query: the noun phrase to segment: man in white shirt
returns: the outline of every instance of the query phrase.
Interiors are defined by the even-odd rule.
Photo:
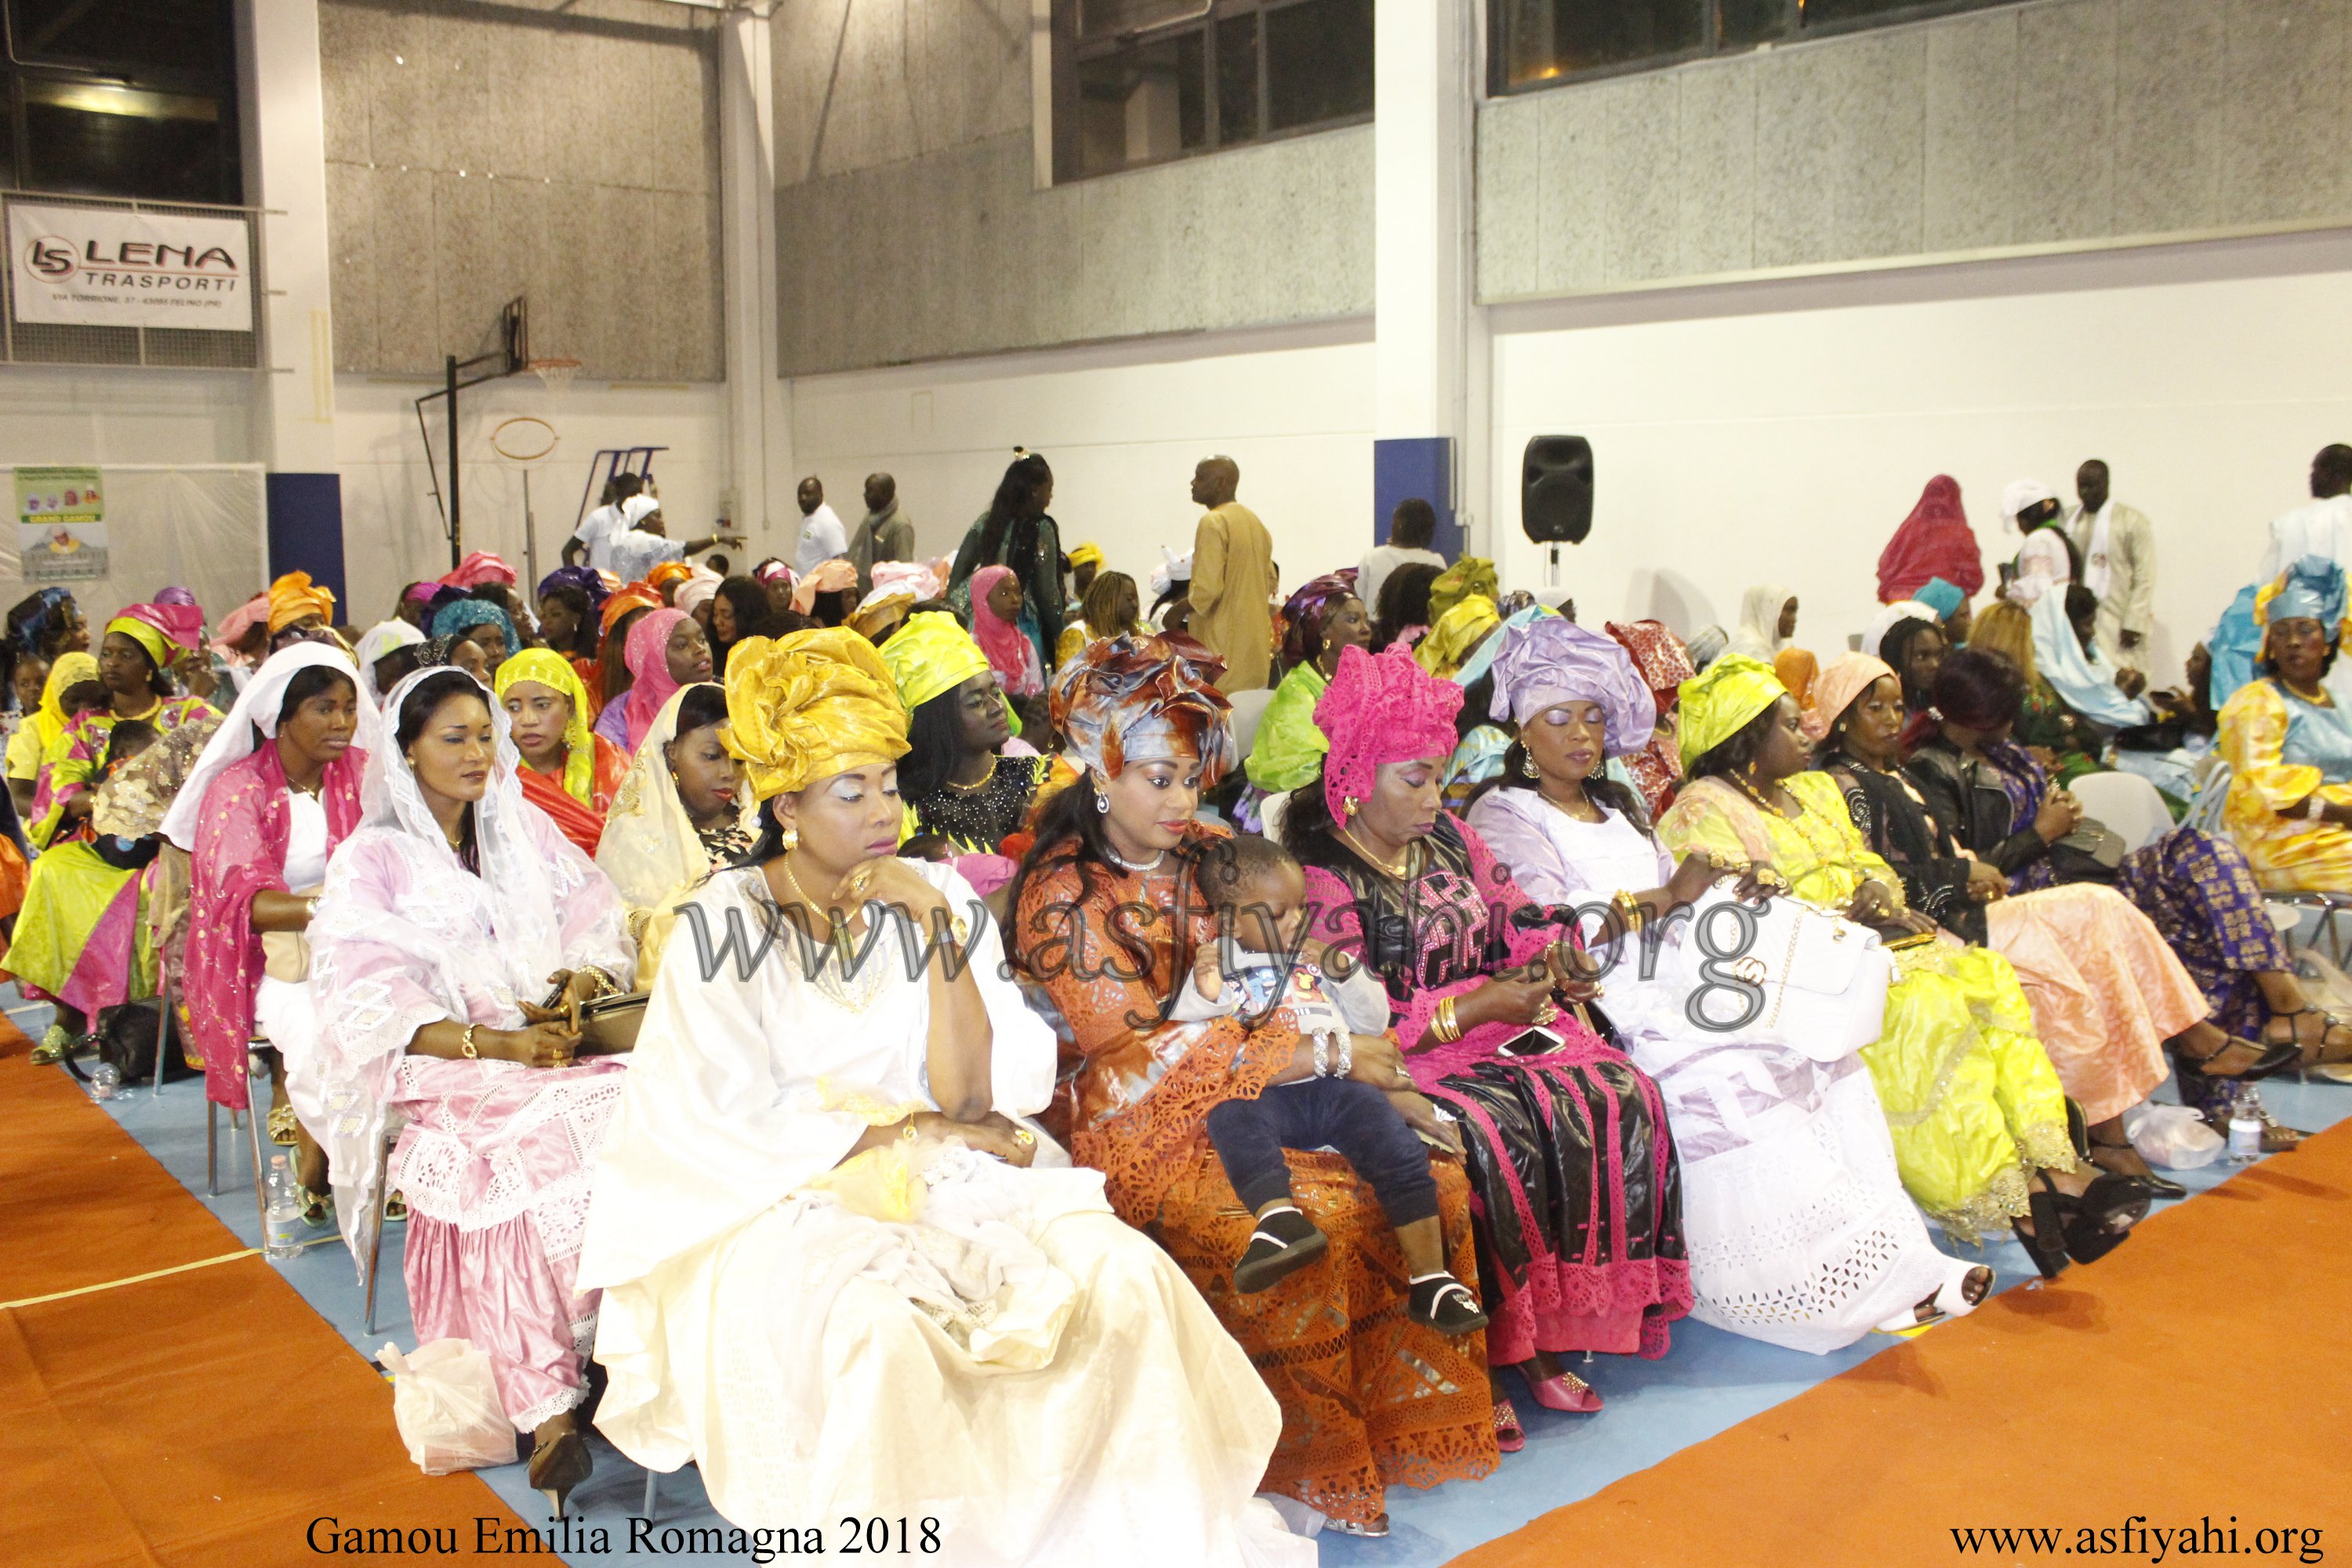
[[[1412,563],[1426,563],[1444,569],[1447,563],[1444,556],[1430,548],[1436,522],[1433,506],[1422,498],[1410,498],[1400,502],[1392,511],[1388,542],[1367,552],[1358,565],[1357,595],[1370,615],[1377,612],[1380,589],[1397,568]]]
[[[583,519],[562,552],[565,565],[574,564],[577,554],[584,551],[589,567],[600,571],[612,570],[609,539],[627,527],[621,513],[625,502],[641,494],[644,481],[641,474],[619,473],[608,479],[600,497],[600,505]]]
[[[821,482],[814,474],[800,480],[796,499],[805,520],[798,539],[793,563],[795,579],[803,577],[824,562],[846,556],[848,543],[847,530],[824,500]]]
[[[2321,449],[2313,461],[2308,480],[2313,501],[2284,513],[2271,522],[2269,544],[2256,575],[2257,584],[2270,584],[2289,564],[2313,553],[2352,568],[2352,446],[2333,444]]]
[[[2078,502],[2068,518],[2068,535],[2083,565],[2083,583],[2099,600],[2096,637],[2106,660],[2119,668],[2138,668],[2152,628],[2152,605],[2157,566],[2152,525],[2142,512],[2112,500],[2109,468],[2102,459],[2089,459],[2079,467],[2076,478]]]
[[[640,493],[621,503],[622,526],[604,542],[610,552],[610,569],[625,583],[644,581],[655,566],[666,561],[683,561],[687,556],[721,544],[740,545],[745,542],[742,535],[722,533],[683,542],[669,540],[657,500]]]

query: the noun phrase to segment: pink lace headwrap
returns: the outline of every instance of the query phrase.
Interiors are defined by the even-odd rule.
[[[1402,644],[1394,644],[1376,657],[1355,646],[1343,651],[1333,677],[1316,706],[1313,721],[1331,743],[1323,772],[1325,799],[1335,820],[1347,820],[1347,803],[1370,798],[1380,765],[1426,757],[1449,758],[1457,744],[1454,721],[1464,699],[1463,688],[1425,672]]]

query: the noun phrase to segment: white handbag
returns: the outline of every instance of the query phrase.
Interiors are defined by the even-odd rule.
[[[1784,1047],[1822,1063],[1837,1061],[1878,1040],[1895,961],[1876,931],[1785,896],[1749,906],[1717,888],[1693,905],[1689,926],[1676,917],[1677,980],[1685,986],[1683,1016],[1699,1030],[1743,1042]]]

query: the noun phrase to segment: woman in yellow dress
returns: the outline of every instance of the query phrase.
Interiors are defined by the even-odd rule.
[[[1987,1229],[2011,1221],[2046,1278],[2111,1251],[2148,1207],[2147,1189],[2126,1178],[2082,1173],[2081,1138],[2014,972],[1999,954],[1951,940],[1901,946],[1879,1041],[1862,1049],[1889,1123],[1900,1174],[1912,1198],[1956,1240],[1975,1241]],[[1762,869],[1805,903],[1896,935],[1933,933],[1934,922],[1906,910],[1900,878],[1856,831],[1835,783],[1811,767],[1795,702],[1762,661],[1727,653],[1682,688],[1681,746],[1689,781],[1659,825],[1659,839],[1676,857],[1693,853]]]
[[[2218,746],[2232,770],[2224,818],[2262,888],[2286,890],[2352,892],[2352,720],[2326,685],[2343,639],[2347,595],[2346,573],[2334,562],[2314,555],[2297,563],[2256,595],[2254,618],[2264,633],[2255,679],[2230,697],[2219,714]]]

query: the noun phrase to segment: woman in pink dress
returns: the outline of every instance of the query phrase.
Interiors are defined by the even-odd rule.
[[[565,1003],[629,988],[635,963],[620,899],[607,878],[522,795],[505,714],[470,674],[436,667],[404,679],[386,701],[391,742],[370,757],[363,791],[364,823],[335,853],[310,930],[331,1157],[345,1236],[356,1258],[367,1255],[377,1221],[376,1149],[391,1126],[402,1127],[387,1176],[411,1206],[404,1269],[419,1342],[461,1336],[488,1353],[509,1420],[536,1439],[530,1474],[557,1507],[590,1468],[574,1409],[585,1397],[582,1348],[593,1343],[596,1298],[574,1289],[593,1155],[621,1095],[620,1062],[579,1059]]]

